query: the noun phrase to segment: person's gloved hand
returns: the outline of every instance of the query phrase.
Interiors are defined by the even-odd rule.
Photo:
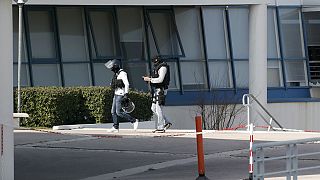
[[[123,100],[124,99],[128,99],[128,93],[124,94]]]
[[[125,94],[124,95],[121,101],[121,105],[124,107],[127,107],[129,102],[128,94],[127,93]]]

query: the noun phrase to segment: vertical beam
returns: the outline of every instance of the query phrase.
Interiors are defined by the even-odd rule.
[[[250,5],[249,20],[249,93],[255,96],[260,103],[266,108],[267,102],[267,4],[259,4],[257,5]],[[258,116],[252,110],[250,116],[251,121],[256,121]],[[257,109],[258,107],[257,103],[252,104],[253,108]]]
[[[0,82],[1,86],[0,95],[0,124],[3,124],[3,138],[2,136],[3,141],[0,145],[1,147],[3,144],[3,153],[0,157],[0,180],[14,180],[14,166],[13,133],[13,87],[13,83],[12,79],[13,73],[13,45],[12,12],[12,0],[0,0],[0,63]]]

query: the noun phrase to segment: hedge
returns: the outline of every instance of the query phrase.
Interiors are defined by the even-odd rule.
[[[21,93],[21,112],[28,113],[30,117],[20,122],[20,126],[33,127],[51,127],[56,125],[69,124],[105,123],[112,122],[111,113],[111,109],[113,93],[110,87],[70,87],[66,88],[60,87],[28,87],[24,88],[21,88],[20,95]],[[136,106],[135,110],[130,114],[141,121],[150,120],[152,116],[150,95],[146,93],[134,91],[131,90],[129,94],[130,99],[134,102]],[[14,111],[17,109],[17,91],[14,91],[15,104]]]

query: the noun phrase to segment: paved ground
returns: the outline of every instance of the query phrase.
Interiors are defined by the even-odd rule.
[[[130,129],[122,130],[118,133],[114,134],[107,133],[106,128],[83,128],[85,129],[32,131],[33,130],[15,130],[15,180],[99,180],[112,179],[135,180],[193,180],[198,178],[195,132],[190,130],[170,130],[164,134],[157,134],[151,133],[151,129],[145,129],[134,131]],[[246,132],[232,131],[204,131],[204,140],[206,175],[208,179],[227,180],[236,180],[248,178],[248,150],[249,144],[248,140],[249,136]],[[254,138],[256,143],[271,141],[280,141],[316,137],[320,137],[320,133],[266,132],[256,132]],[[320,165],[320,155],[311,157],[299,161],[299,166]],[[320,169],[306,172],[298,179],[320,179]],[[320,143],[299,146],[299,152],[319,151]],[[267,167],[272,170],[276,170],[285,168],[285,161],[279,160],[274,163],[268,164]],[[283,151],[277,148],[275,152],[271,149],[267,151],[270,155],[279,154]],[[282,179],[279,177],[273,177],[273,179]]]

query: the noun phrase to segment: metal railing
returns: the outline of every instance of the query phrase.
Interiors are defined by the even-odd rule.
[[[297,144],[304,144],[312,142],[319,142],[320,138],[311,138],[307,139],[295,140],[280,142],[272,142],[257,144],[252,145],[253,159],[253,180],[264,180],[264,178],[276,175],[281,175],[285,174],[287,180],[292,180],[290,179],[297,180],[298,178],[298,172],[307,170],[320,169],[320,165],[307,167],[299,168],[298,163],[299,163],[298,159],[301,157],[307,156],[320,155],[320,150],[319,152],[315,152],[303,153],[299,154]],[[265,163],[268,162],[278,160],[283,160],[284,158],[286,161],[286,170],[278,171],[273,171],[265,172]],[[265,150],[269,148],[278,147],[280,146],[285,147],[286,149],[286,154],[281,156],[271,157],[265,157]]]
[[[247,129],[249,132],[249,126],[251,122],[250,119],[250,109],[251,107],[253,111],[254,109],[260,117],[268,124],[268,131],[269,131],[271,127],[274,130],[281,130],[285,131],[286,129],[283,128],[280,124],[271,114],[255,97],[251,94],[244,94],[242,99],[242,103],[246,108],[247,106]],[[252,108],[253,107],[252,104],[253,101],[257,103],[259,106],[268,116],[270,118],[269,121],[263,116],[261,112],[256,109]],[[272,124],[273,121],[277,124],[279,128],[273,127]]]

